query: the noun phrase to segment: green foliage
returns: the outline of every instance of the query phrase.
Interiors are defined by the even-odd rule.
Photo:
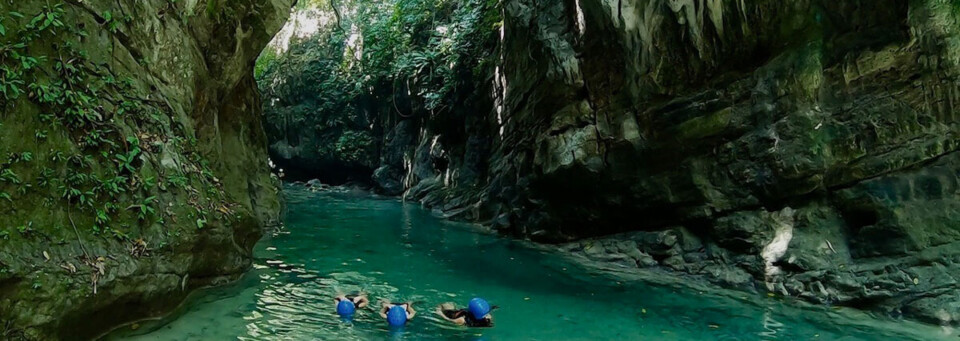
[[[52,7],[48,6],[32,18],[17,35],[18,40],[0,44],[0,100],[9,101],[19,98],[25,91],[28,74],[46,59],[41,56],[31,56],[27,51],[27,46],[33,41],[39,38],[45,33],[55,34],[56,30],[64,26],[61,18],[65,14],[61,3]],[[23,14],[16,12],[9,12],[7,17],[0,17],[0,36],[7,36],[6,25],[18,25],[17,21],[24,18]]]
[[[167,180],[170,186],[186,190],[188,187],[188,178],[182,174],[175,174],[170,176]]]
[[[144,199],[138,206],[138,219],[142,221],[155,214],[155,210],[152,206],[155,204],[156,196],[151,196]]]
[[[203,158],[196,151],[196,138],[143,130],[164,129],[157,123],[165,109],[137,92],[133,79],[117,77],[106,65],[89,60],[86,52],[79,48],[87,34],[81,27],[62,23],[65,13],[62,3],[45,7],[35,15],[27,16],[17,13],[0,18],[0,95],[4,119],[27,111],[19,109],[28,107],[39,113],[36,125],[25,125],[35,141],[26,141],[26,146],[46,144],[50,147],[5,154],[6,159],[0,159],[0,200],[14,205],[0,204],[0,212],[12,208],[15,214],[28,203],[38,203],[46,207],[65,206],[79,226],[87,226],[96,235],[127,239],[125,229],[134,216],[142,224],[161,222],[157,176],[163,176],[143,169],[143,160],[149,160],[164,138],[176,146],[176,152],[190,155],[189,172],[204,175],[196,182],[223,199],[211,179],[216,179]],[[106,11],[101,16],[101,29],[116,33],[132,19]],[[197,195],[193,190],[190,205],[196,207],[213,207],[219,203]],[[12,227],[25,236],[34,232],[34,221]],[[56,42],[56,50],[47,49],[49,42]],[[184,139],[194,141],[188,147],[181,144]],[[8,147],[7,143],[0,138],[0,147]],[[4,232],[0,237],[9,238],[9,232]],[[140,141],[145,136],[151,140]]]
[[[220,3],[219,5],[219,0],[207,0],[207,4],[206,9],[205,11],[208,18],[215,18],[217,15],[219,11]]]
[[[476,93],[474,87],[492,77],[495,61],[499,59],[497,48],[502,21],[500,3],[496,0],[341,0],[301,0],[303,15],[309,9],[321,11],[324,18],[340,18],[339,24],[331,19],[310,37],[294,36],[290,42],[279,42],[286,50],[268,48],[257,61],[255,75],[265,100],[264,110],[268,134],[280,138],[315,129],[319,140],[312,152],[322,158],[360,166],[376,164],[377,123],[422,117],[443,117]]]
[[[489,61],[496,57],[496,43],[501,23],[499,2],[495,0],[375,0],[371,1],[342,1],[339,13],[350,13],[339,26],[331,22],[312,37],[291,40],[288,51],[279,54],[270,48],[258,59],[256,76],[268,102],[265,110],[269,122],[285,122],[298,125],[301,120],[321,122],[330,126],[343,126],[343,131],[365,130],[364,121],[349,117],[361,108],[365,99],[387,97],[408,105],[393,105],[393,111],[404,117],[421,112],[436,114],[455,105],[474,83],[472,77],[481,77]],[[329,12],[338,2],[312,1],[308,4]],[[301,104],[316,110],[272,110],[273,106],[293,106]]]
[[[100,15],[104,22],[103,24],[106,29],[111,32],[116,33],[120,31],[120,25],[125,23],[129,23],[132,21],[132,17],[128,16],[124,16],[123,18],[119,18],[115,17],[111,11],[105,11]]]
[[[369,133],[362,131],[346,131],[341,135],[336,144],[335,151],[338,157],[342,160],[350,162],[361,162],[365,155],[371,155],[369,149],[374,145],[374,139]]]
[[[274,63],[277,58],[277,50],[270,48],[266,48],[259,57],[255,65],[254,74],[256,79],[261,79],[264,75],[270,65]]]
[[[131,174],[136,173],[137,169],[134,165],[136,162],[138,157],[142,151],[139,146],[139,139],[132,137],[127,139],[130,144],[130,150],[125,153],[121,153],[115,154],[115,162],[117,163],[119,172],[127,172]]]
[[[24,224],[17,227],[17,230],[21,235],[28,236],[33,232],[34,232],[33,226],[33,222],[29,221]]]

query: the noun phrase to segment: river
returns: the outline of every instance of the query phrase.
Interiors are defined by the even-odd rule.
[[[918,340],[957,339],[954,332],[927,325],[873,316],[848,309],[800,308],[785,300],[752,294],[719,294],[691,289],[686,286],[630,281],[592,271],[548,249],[488,234],[475,226],[443,220],[413,204],[351,191],[312,192],[298,185],[285,185],[288,209],[284,227],[257,244],[253,269],[234,284],[196,292],[177,312],[164,319],[124,327],[105,338],[109,340],[552,340]],[[414,302],[419,314],[402,330],[390,330],[373,310],[361,310],[351,324],[342,321],[334,314],[334,294],[366,291],[375,303],[381,299]],[[450,301],[462,306],[473,296],[481,296],[500,308],[494,312],[494,328],[470,329],[447,325],[430,313],[437,304]]]

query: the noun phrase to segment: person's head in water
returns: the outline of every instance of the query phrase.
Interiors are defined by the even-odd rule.
[[[408,321],[414,317],[416,313],[412,307],[411,303],[402,303],[398,304],[387,302],[382,302],[380,314],[388,323],[392,327],[399,327],[405,325]]]
[[[387,315],[387,321],[390,326],[397,327],[405,325],[407,321],[407,315],[406,311],[403,307],[399,306],[393,306],[388,310]]]
[[[361,309],[367,306],[369,301],[365,294],[350,295],[337,295],[335,298],[335,306],[337,314],[343,318],[348,319],[352,317],[356,312],[357,309]]]
[[[356,306],[352,301],[348,300],[340,300],[338,303],[336,308],[337,314],[344,318],[350,318],[355,314],[356,310]]]
[[[457,309],[454,303],[444,303],[437,307],[436,313],[445,320],[459,325],[471,327],[493,327],[493,318],[490,313],[498,307],[490,306],[488,302],[480,298],[474,298],[468,304],[467,309]]]
[[[486,315],[490,313],[491,307],[487,301],[481,298],[474,298],[469,301],[468,306],[468,310],[475,319],[483,319]]]

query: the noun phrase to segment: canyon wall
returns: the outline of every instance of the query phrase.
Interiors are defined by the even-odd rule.
[[[275,178],[271,177],[266,152],[267,140],[260,122],[261,105],[253,74],[254,62],[262,48],[283,25],[295,0],[226,1],[222,0],[71,0],[63,1],[0,1],[0,94],[0,297],[0,339],[90,339],[123,323],[168,313],[193,289],[235,279],[250,265],[252,245],[260,238],[264,226],[277,223],[280,207]]]
[[[504,22],[484,37],[492,42],[468,82],[440,111],[418,106],[417,92],[402,85],[371,96],[360,111],[378,145],[365,156],[375,161],[371,181],[382,192],[422,202],[448,217],[481,222],[508,235],[555,243],[593,259],[631,268],[648,268],[698,276],[722,285],[907,316],[934,323],[953,323],[960,318],[956,274],[960,268],[960,199],[957,109],[960,62],[960,6],[949,0],[836,1],[602,0],[556,1],[506,0],[497,8]],[[328,130],[300,125],[282,133],[308,139]]]

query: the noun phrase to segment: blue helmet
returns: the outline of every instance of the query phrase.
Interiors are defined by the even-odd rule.
[[[406,310],[403,306],[395,305],[388,310],[387,315],[387,321],[390,326],[397,327],[405,325],[407,321],[407,315]]]
[[[348,317],[354,315],[356,308],[354,303],[350,300],[346,299],[341,299],[338,303],[336,308],[337,314],[343,317]]]
[[[491,308],[488,302],[481,298],[474,298],[469,301],[468,307],[468,311],[472,314],[475,319],[481,319],[491,311]]]

